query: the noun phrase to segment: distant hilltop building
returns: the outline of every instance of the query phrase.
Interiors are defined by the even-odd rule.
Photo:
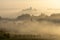
[[[30,7],[26,9],[24,9],[20,12],[18,13],[23,14],[30,14],[31,16],[34,15],[36,16],[40,14],[40,13],[37,9]]]
[[[34,8],[34,9],[31,7],[30,7],[26,9],[21,10],[24,11],[36,11],[38,10]]]
[[[48,16],[46,15],[45,14],[38,11],[37,9],[30,7],[31,8],[24,9],[19,13],[22,14],[18,16],[17,19],[24,20],[30,20],[32,19],[35,20],[33,19],[37,20],[35,19],[46,18]]]
[[[22,10],[24,11],[29,10],[33,10],[33,8],[31,6],[30,8],[24,9]]]

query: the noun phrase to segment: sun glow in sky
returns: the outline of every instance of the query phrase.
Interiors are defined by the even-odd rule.
[[[19,15],[16,13],[23,9],[29,8],[30,6],[39,10],[44,10],[43,12],[47,12],[48,15],[50,11],[51,13],[56,12],[60,13],[60,0],[0,0],[0,14],[1,16],[5,16],[6,18],[6,15],[10,17],[11,16],[16,17],[14,16]],[[50,10],[47,10],[48,8]],[[52,11],[52,9],[53,9],[53,10]],[[57,10],[56,11],[56,9],[57,9]],[[46,9],[46,10],[45,10],[45,9]]]

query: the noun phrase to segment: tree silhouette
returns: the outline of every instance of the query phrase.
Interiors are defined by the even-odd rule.
[[[17,17],[17,19],[26,19],[30,17],[32,17],[28,14],[22,14],[22,15]]]

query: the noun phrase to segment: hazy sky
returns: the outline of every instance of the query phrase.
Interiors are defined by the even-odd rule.
[[[60,12],[60,0],[0,0],[0,15],[6,17],[11,17],[9,16],[14,17],[19,14],[16,12],[18,12],[23,9],[29,8],[31,6],[34,8],[39,9],[37,10],[41,9],[49,9],[49,11],[46,10],[44,11],[46,12],[47,11],[47,13],[49,12],[53,12],[57,11],[55,12]],[[51,10],[52,8],[52,11]],[[56,10],[56,9],[57,9],[58,10]],[[54,10],[54,9],[55,9],[55,10]]]

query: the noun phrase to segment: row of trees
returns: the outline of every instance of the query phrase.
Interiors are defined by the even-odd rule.
[[[59,17],[60,15],[60,14],[53,14],[50,16],[43,14],[42,14],[38,16],[36,16],[32,15],[32,16],[29,14],[23,14],[19,16],[18,15],[16,19],[25,19],[34,18],[32,17],[40,18],[51,17],[51,18],[54,17]],[[0,15],[0,19],[4,19],[1,17]]]

